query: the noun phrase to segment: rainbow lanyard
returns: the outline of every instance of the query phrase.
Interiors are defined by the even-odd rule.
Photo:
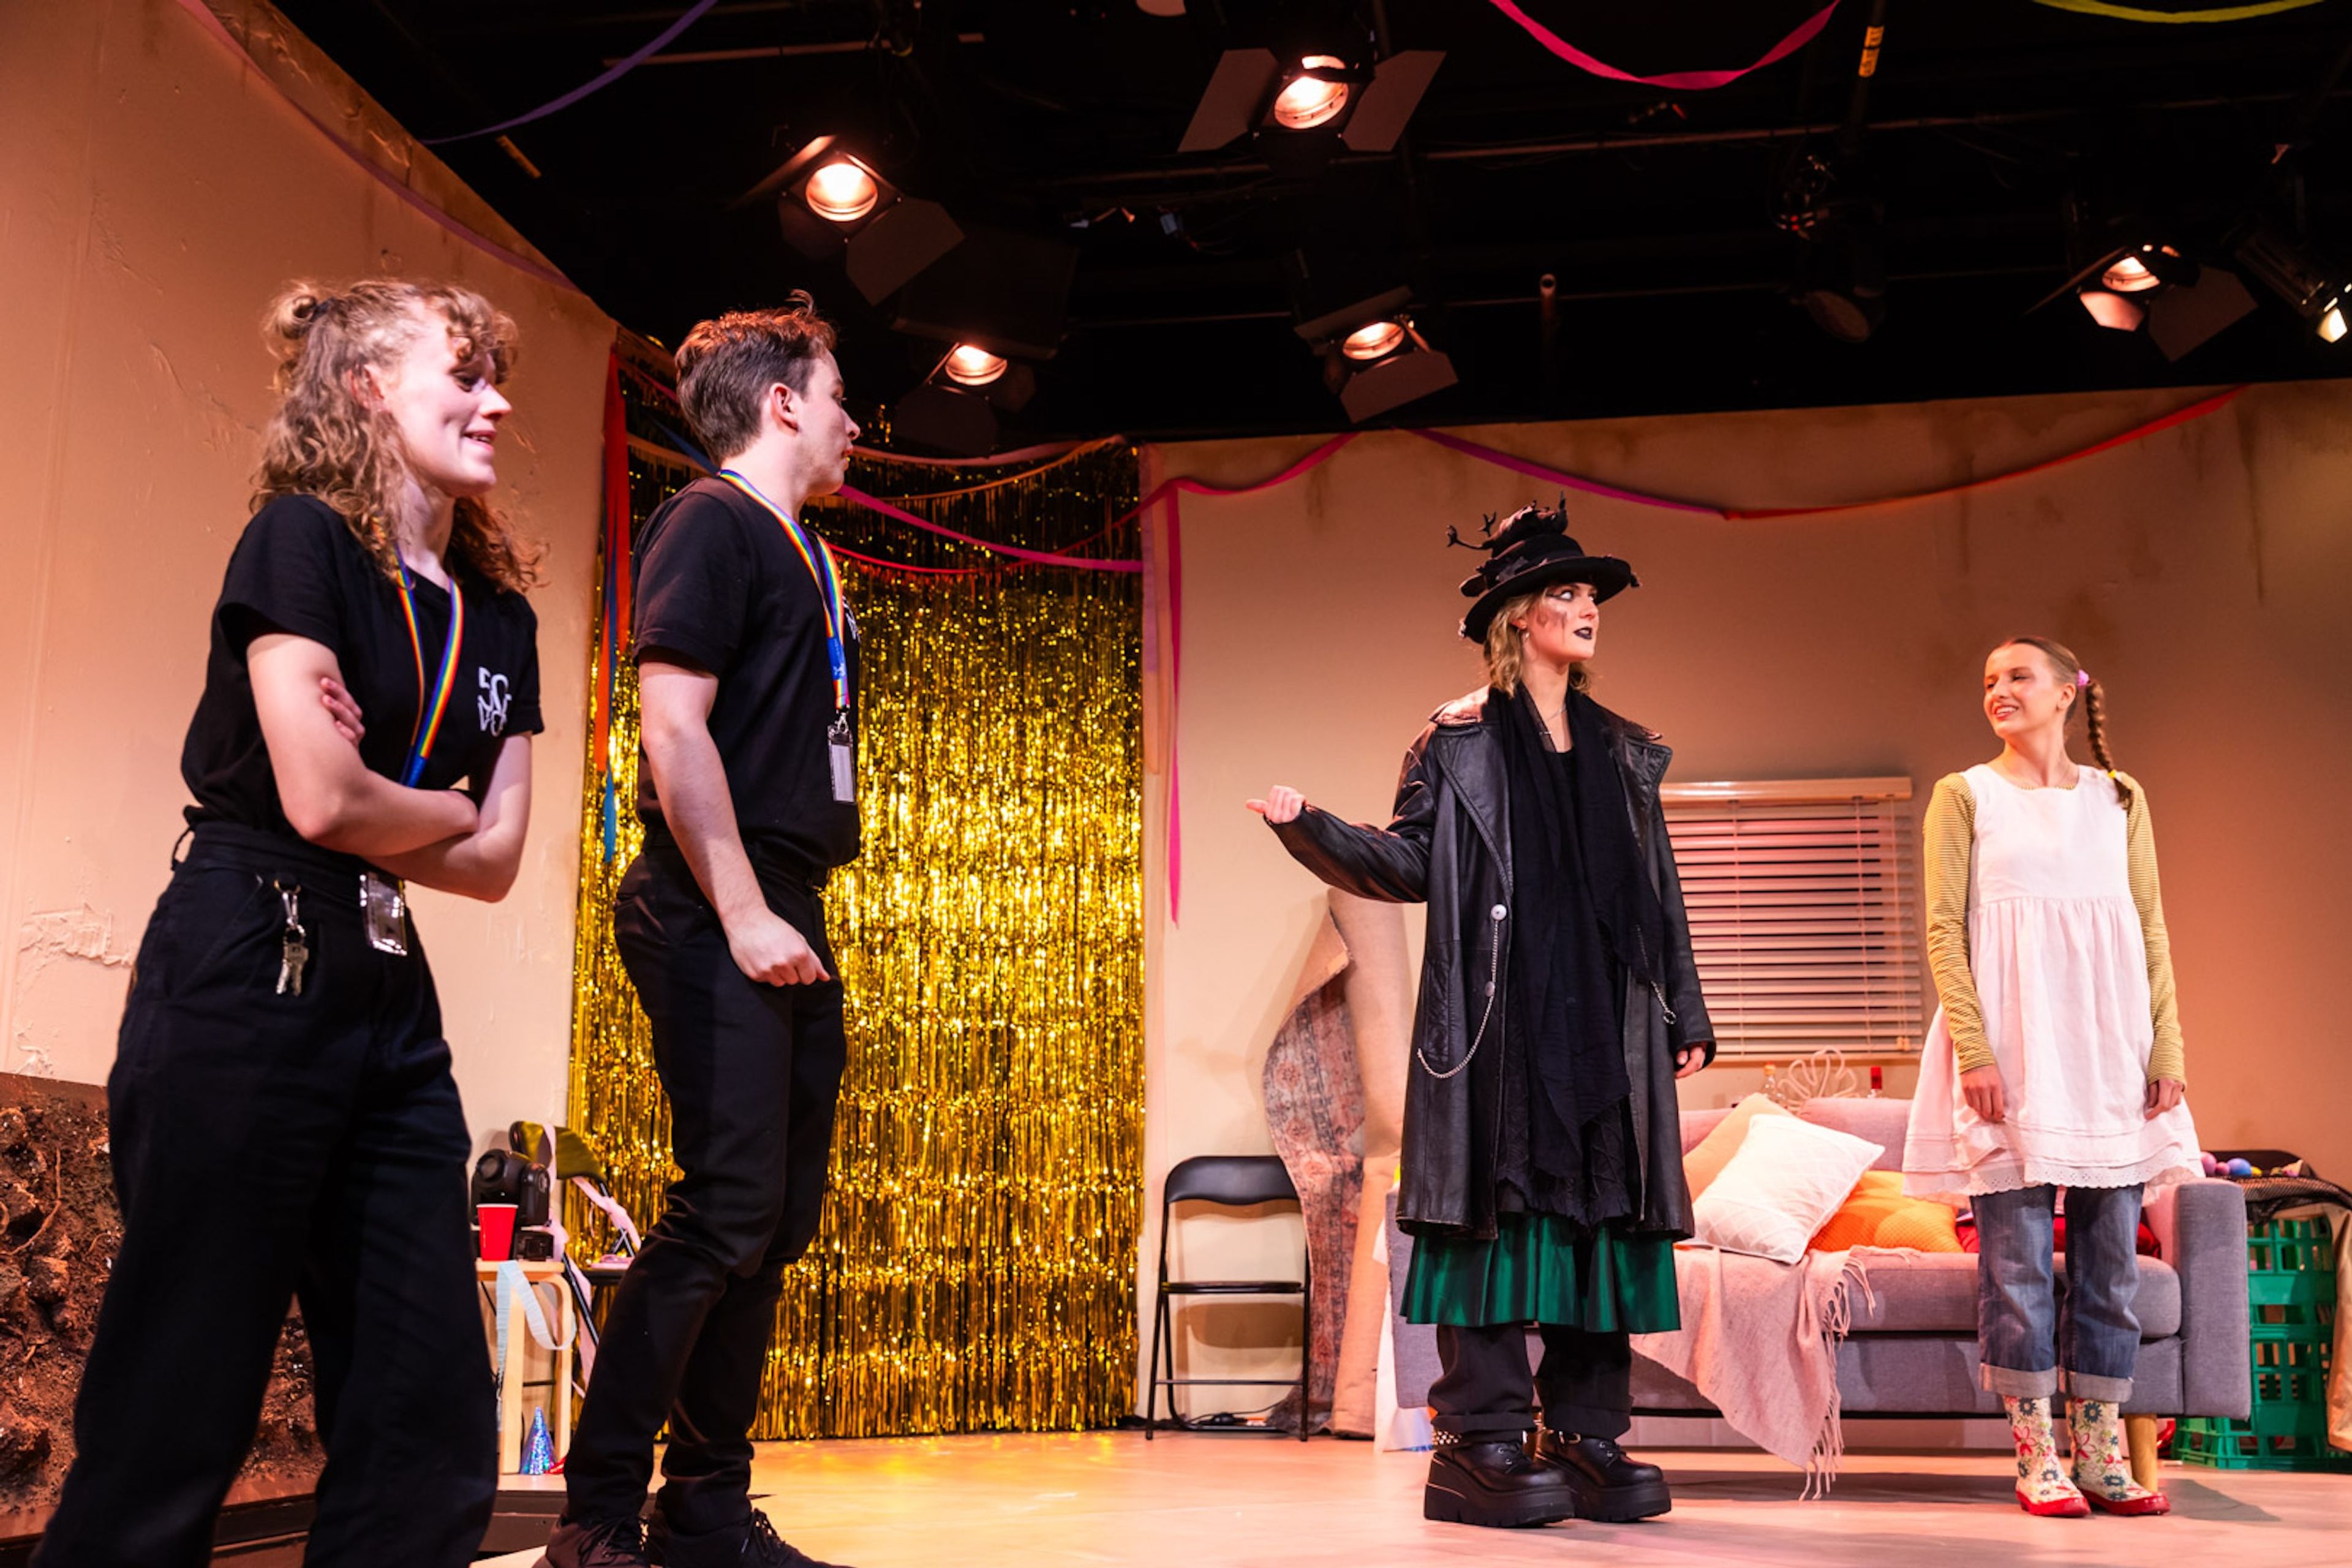
[[[733,469],[721,469],[719,476],[769,510],[777,519],[817,585],[824,616],[829,663],[838,714],[847,714],[851,706],[845,639],[843,600],[835,566],[827,546],[767,498],[752,483]]]
[[[440,661],[437,682],[428,700],[421,640],[413,598],[413,579],[404,563],[401,572],[401,603],[413,651],[419,693],[419,708],[413,729],[409,754],[399,781],[405,786],[418,787],[439,731],[454,688],[465,616],[462,596],[453,573],[448,590],[451,600],[451,621],[446,644]]]

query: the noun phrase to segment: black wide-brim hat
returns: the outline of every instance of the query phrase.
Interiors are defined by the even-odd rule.
[[[1449,529],[1449,542],[1491,552],[1488,560],[1460,585],[1463,595],[1475,600],[1460,625],[1462,637],[1483,645],[1496,614],[1510,600],[1563,583],[1586,583],[1592,587],[1597,603],[1640,584],[1630,563],[1614,556],[1589,554],[1568,532],[1564,500],[1558,509],[1545,509],[1533,502],[1497,524],[1488,518],[1486,542],[1471,545]]]

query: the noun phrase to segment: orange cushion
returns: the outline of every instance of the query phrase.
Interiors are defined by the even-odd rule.
[[[1766,1095],[1759,1093],[1747,1096],[1698,1143],[1684,1155],[1685,1174],[1691,1196],[1695,1201],[1717,1179],[1745,1141],[1750,1121],[1759,1114],[1787,1115],[1791,1114]]]
[[[1909,1248],[1924,1252],[1962,1252],[1956,1228],[1956,1211],[1948,1204],[1906,1196],[1902,1192],[1903,1176],[1898,1171],[1866,1171],[1853,1192],[1808,1244],[1811,1250],[1840,1251],[1861,1246]]]

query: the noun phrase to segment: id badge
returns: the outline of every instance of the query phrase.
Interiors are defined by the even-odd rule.
[[[374,950],[397,956],[405,956],[409,951],[406,939],[404,898],[399,885],[368,871],[361,878],[361,900],[368,940]]]
[[[855,746],[845,713],[837,713],[828,731],[828,752],[833,797],[836,803],[848,804],[855,802]]]

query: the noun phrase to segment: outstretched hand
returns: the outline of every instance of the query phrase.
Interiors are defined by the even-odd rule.
[[[1276,785],[1271,787],[1266,797],[1251,799],[1244,803],[1248,809],[1263,816],[1270,824],[1288,823],[1297,817],[1304,806],[1304,797],[1299,792],[1287,786]]]

